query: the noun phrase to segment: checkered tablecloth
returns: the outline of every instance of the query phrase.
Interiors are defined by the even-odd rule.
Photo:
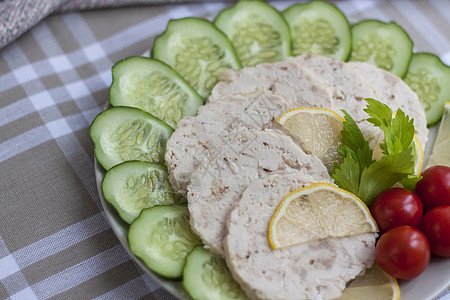
[[[138,55],[151,47],[154,37],[163,31],[169,19],[188,16],[213,17],[227,4],[223,2],[132,7],[88,11],[52,15],[0,51],[0,295],[0,299],[133,299],[142,297],[148,299],[173,299],[171,295],[150,279],[130,258],[115,236],[104,216],[95,181],[93,159],[93,146],[88,133],[89,126],[95,116],[101,111],[108,99],[108,88],[111,82],[111,68],[116,61],[129,56]],[[397,21],[409,32],[415,43],[415,50],[437,53],[445,62],[450,63],[450,0],[422,1],[346,1],[336,2],[352,21],[368,18]],[[284,1],[271,3],[281,9],[293,3]],[[448,289],[439,299],[450,299],[450,293]]]

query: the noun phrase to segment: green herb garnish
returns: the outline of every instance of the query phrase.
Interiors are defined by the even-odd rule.
[[[369,147],[369,143],[364,138],[357,124],[347,112],[343,110],[345,117],[344,128],[341,134],[341,145],[337,148],[342,164],[334,163],[332,177],[338,186],[355,194],[369,206],[378,194],[391,187],[397,182],[401,182],[404,187],[412,189],[421,177],[414,174],[414,160],[415,156],[413,119],[409,118],[402,110],[398,109],[394,118],[391,109],[386,105],[374,99],[366,98],[368,104],[365,110],[369,115],[369,122],[383,130],[384,134],[384,143],[379,144],[384,155],[378,160],[372,160],[372,151]]]

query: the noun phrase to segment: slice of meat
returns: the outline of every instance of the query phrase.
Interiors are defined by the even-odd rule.
[[[291,97],[291,100],[258,90],[253,92],[245,94],[224,95],[215,102],[211,102],[200,108],[197,117],[186,117],[179,122],[178,127],[169,140],[166,147],[165,159],[169,172],[169,179],[174,189],[181,194],[185,194],[191,175],[201,160],[208,153],[217,149],[232,136],[249,129],[261,129],[273,126],[276,119],[279,115],[288,110],[296,107],[310,105],[301,98]],[[309,94],[312,98],[319,97],[325,90],[318,88],[316,93]],[[323,100],[323,105],[331,105],[332,100],[328,96],[327,101]],[[302,80],[305,84],[310,81]]]
[[[311,54],[307,54],[289,59],[307,67],[316,73],[316,75],[326,82],[331,92],[335,107],[337,108],[336,112],[343,116],[342,109],[346,110],[352,117],[357,122],[367,119],[368,115],[363,110],[367,104],[363,98],[372,98],[376,95],[371,83],[345,63],[341,61],[322,56]]]
[[[281,62],[260,64],[254,67],[248,67],[238,71],[227,70],[219,76],[219,81],[211,92],[208,102],[213,102],[220,101],[223,96],[232,94],[247,93],[255,91],[260,91],[282,97],[288,102],[292,104],[291,108],[300,107],[313,107],[330,108],[334,107],[331,97],[331,93],[327,86],[327,83],[305,66],[289,58],[286,62]]]
[[[282,199],[290,192],[319,181],[304,173],[298,171],[285,174],[275,174],[256,181],[249,185],[243,194],[241,199],[230,214],[227,224],[227,233],[224,244],[227,263],[234,278],[238,281],[245,292],[252,299],[286,300],[291,299],[330,299],[338,297],[348,282],[373,264],[375,256],[375,241],[377,234],[364,234],[341,238],[326,239],[280,249],[272,250],[268,242],[267,234],[269,222]]]
[[[252,129],[260,130],[266,127],[270,127],[277,117],[290,106],[283,98],[258,92],[253,93],[224,96],[222,100],[217,102],[207,104],[200,108],[197,116],[183,118],[179,123],[178,127],[169,140],[166,147],[165,161],[169,172],[169,179],[174,190],[181,194],[186,194],[186,188],[190,181],[191,174],[195,170],[202,159],[210,153],[221,149],[223,143],[242,132]]]
[[[305,154],[300,147],[295,144],[291,138],[279,132],[267,129],[263,131],[249,130],[237,136],[225,144],[215,153],[210,153],[192,174],[187,194],[188,206],[191,215],[190,222],[193,230],[214,253],[223,256],[223,240],[226,230],[226,218],[233,207],[239,202],[242,192],[254,181],[272,174],[292,170],[303,170],[317,180],[330,178],[325,167],[317,157]]]
[[[428,130],[426,126],[426,120],[425,113],[416,93],[412,91],[406,83],[402,79],[391,73],[367,63],[357,62],[350,62],[346,64],[359,73],[371,83],[375,90],[375,94],[374,98],[388,105],[394,112],[400,107],[407,115],[415,119],[414,120],[416,135],[422,147],[425,148],[428,137]]]

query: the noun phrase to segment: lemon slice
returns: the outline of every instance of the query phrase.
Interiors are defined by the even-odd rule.
[[[449,152],[450,146],[450,102],[445,102],[445,111],[443,116],[441,122],[439,129],[433,149],[427,167],[430,167],[436,165],[441,165],[450,166],[450,150]]]
[[[377,300],[381,299],[386,300],[398,300],[400,297],[400,290],[396,279],[385,272],[382,269],[376,262],[373,267],[366,270],[365,274],[354,279],[337,300],[358,300],[362,299],[369,300]]]
[[[318,157],[327,167],[330,170],[332,163],[338,159],[338,154],[337,149],[340,143],[341,135],[341,131],[343,127],[344,118],[331,110],[319,108],[300,107],[285,112],[276,120],[301,146],[307,154],[312,154]]]
[[[415,151],[415,160],[414,171],[416,175],[419,175],[421,173],[423,165],[424,158],[424,154],[423,149],[421,145],[416,136],[417,135],[414,135]]]
[[[378,231],[376,223],[372,217],[368,208],[358,197],[353,194],[328,183],[320,182],[294,191],[287,195],[281,202],[275,212],[269,224],[268,235],[269,244],[274,249],[287,247],[320,239],[342,237]]]
[[[414,168],[414,172],[417,176],[421,173],[423,165],[424,158],[424,154],[423,149],[415,134],[413,139],[415,146],[415,155]],[[377,160],[383,156],[382,150],[381,149],[379,145],[384,141],[384,135],[381,135],[374,149],[373,148],[373,152],[372,159]]]

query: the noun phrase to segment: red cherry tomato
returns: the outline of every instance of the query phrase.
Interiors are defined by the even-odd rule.
[[[450,257],[450,205],[446,206],[442,206],[436,207],[430,210],[424,217],[421,224],[421,229],[427,238],[430,244],[430,248],[432,253],[436,255],[446,257]]]
[[[424,212],[427,212],[434,207],[445,205],[450,205],[450,167],[442,166],[435,166],[428,168],[421,174],[423,177],[416,185],[415,190],[416,194],[421,198],[423,204]]]
[[[429,244],[424,234],[417,229],[409,226],[398,226],[388,231],[381,236],[376,246],[376,260],[382,269],[394,277],[402,279],[411,279],[416,277],[422,273],[428,265],[430,257],[430,249]]]
[[[409,190],[401,188],[392,188],[383,192],[375,198],[370,208],[371,214],[376,221],[381,232],[385,232],[394,227],[401,225],[407,225],[418,228],[420,225],[423,213],[423,207],[420,198],[413,192]]]

